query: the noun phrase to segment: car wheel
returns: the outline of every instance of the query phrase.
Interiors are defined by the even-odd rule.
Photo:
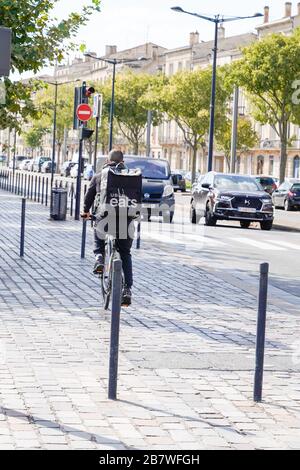
[[[246,229],[248,229],[250,227],[251,223],[252,222],[246,221],[240,221],[241,228]]]
[[[288,200],[285,200],[284,205],[285,212],[286,211],[291,211],[292,209]]]
[[[201,218],[200,217],[197,213],[196,209],[193,206],[191,202],[190,213],[190,222],[195,225],[199,223]]]
[[[273,221],[264,221],[260,223],[261,227],[261,230],[268,231],[270,231],[272,229],[273,225]]]
[[[208,226],[216,226],[217,220],[215,216],[214,216],[210,207],[208,203],[205,214],[205,224]]]

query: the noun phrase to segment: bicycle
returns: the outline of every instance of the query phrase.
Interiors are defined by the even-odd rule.
[[[110,302],[112,291],[113,267],[113,261],[121,259],[120,254],[116,246],[116,238],[110,234],[106,235],[105,244],[104,267],[103,272],[99,276],[101,280],[101,288],[104,304],[104,309],[108,310]],[[124,276],[122,273],[122,290],[124,286]]]

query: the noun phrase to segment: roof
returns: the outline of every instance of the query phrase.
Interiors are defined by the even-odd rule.
[[[245,34],[219,39],[218,48],[219,53],[235,50],[240,50],[240,49],[249,45],[258,39],[257,35],[254,32]],[[198,60],[203,58],[207,59],[207,57],[211,52],[214,46],[214,41],[208,41],[210,42],[200,43],[194,46],[194,60]]]

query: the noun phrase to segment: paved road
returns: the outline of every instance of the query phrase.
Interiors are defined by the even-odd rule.
[[[300,265],[298,261],[300,253],[300,234],[276,230],[268,232],[261,231],[258,224],[254,224],[249,230],[241,229],[238,222],[219,222],[216,227],[205,227],[203,219],[197,227],[189,224],[189,196],[178,194],[176,198],[177,210],[174,225],[170,226],[159,223],[159,219],[154,218],[152,223],[143,225],[143,237],[150,240],[155,240],[167,246],[173,251],[180,253],[194,253],[203,266],[215,270],[219,275],[228,273],[232,276],[242,279],[246,279],[256,275],[261,262],[270,262],[270,277],[271,285],[295,296],[300,297]],[[289,224],[291,219],[300,218],[300,212],[283,214]],[[279,211],[279,217],[283,217],[281,211]]]
[[[203,233],[200,224],[194,235],[190,224],[182,225],[177,214],[172,237],[157,231],[168,227],[157,222],[143,223],[142,250],[134,252],[135,285],[133,307],[122,311],[120,347],[119,401],[112,403],[107,400],[107,383],[109,331],[110,314],[104,315],[99,302],[99,281],[92,276],[91,235],[88,231],[87,260],[80,260],[80,242],[81,224],[70,220],[61,223],[48,221],[48,209],[28,201],[25,259],[20,260],[18,255],[20,198],[0,190],[0,448],[69,449],[231,449],[300,448],[299,335],[299,297],[272,287],[269,300],[264,391],[264,401],[260,406],[253,403],[252,394],[257,302],[257,278],[251,277],[243,265],[237,275],[230,269],[238,260],[229,250],[228,246],[239,244],[241,253],[246,252],[244,264],[251,268],[248,252],[251,240],[268,245],[266,239],[260,240],[261,232],[218,227]],[[218,229],[236,239],[247,235],[249,242],[229,241]],[[290,253],[286,246],[282,256]],[[257,255],[263,259],[265,249]]]

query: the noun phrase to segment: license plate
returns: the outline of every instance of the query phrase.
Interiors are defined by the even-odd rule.
[[[238,210],[240,212],[251,213],[255,213],[256,211],[256,209],[254,208],[243,207],[239,207]]]

